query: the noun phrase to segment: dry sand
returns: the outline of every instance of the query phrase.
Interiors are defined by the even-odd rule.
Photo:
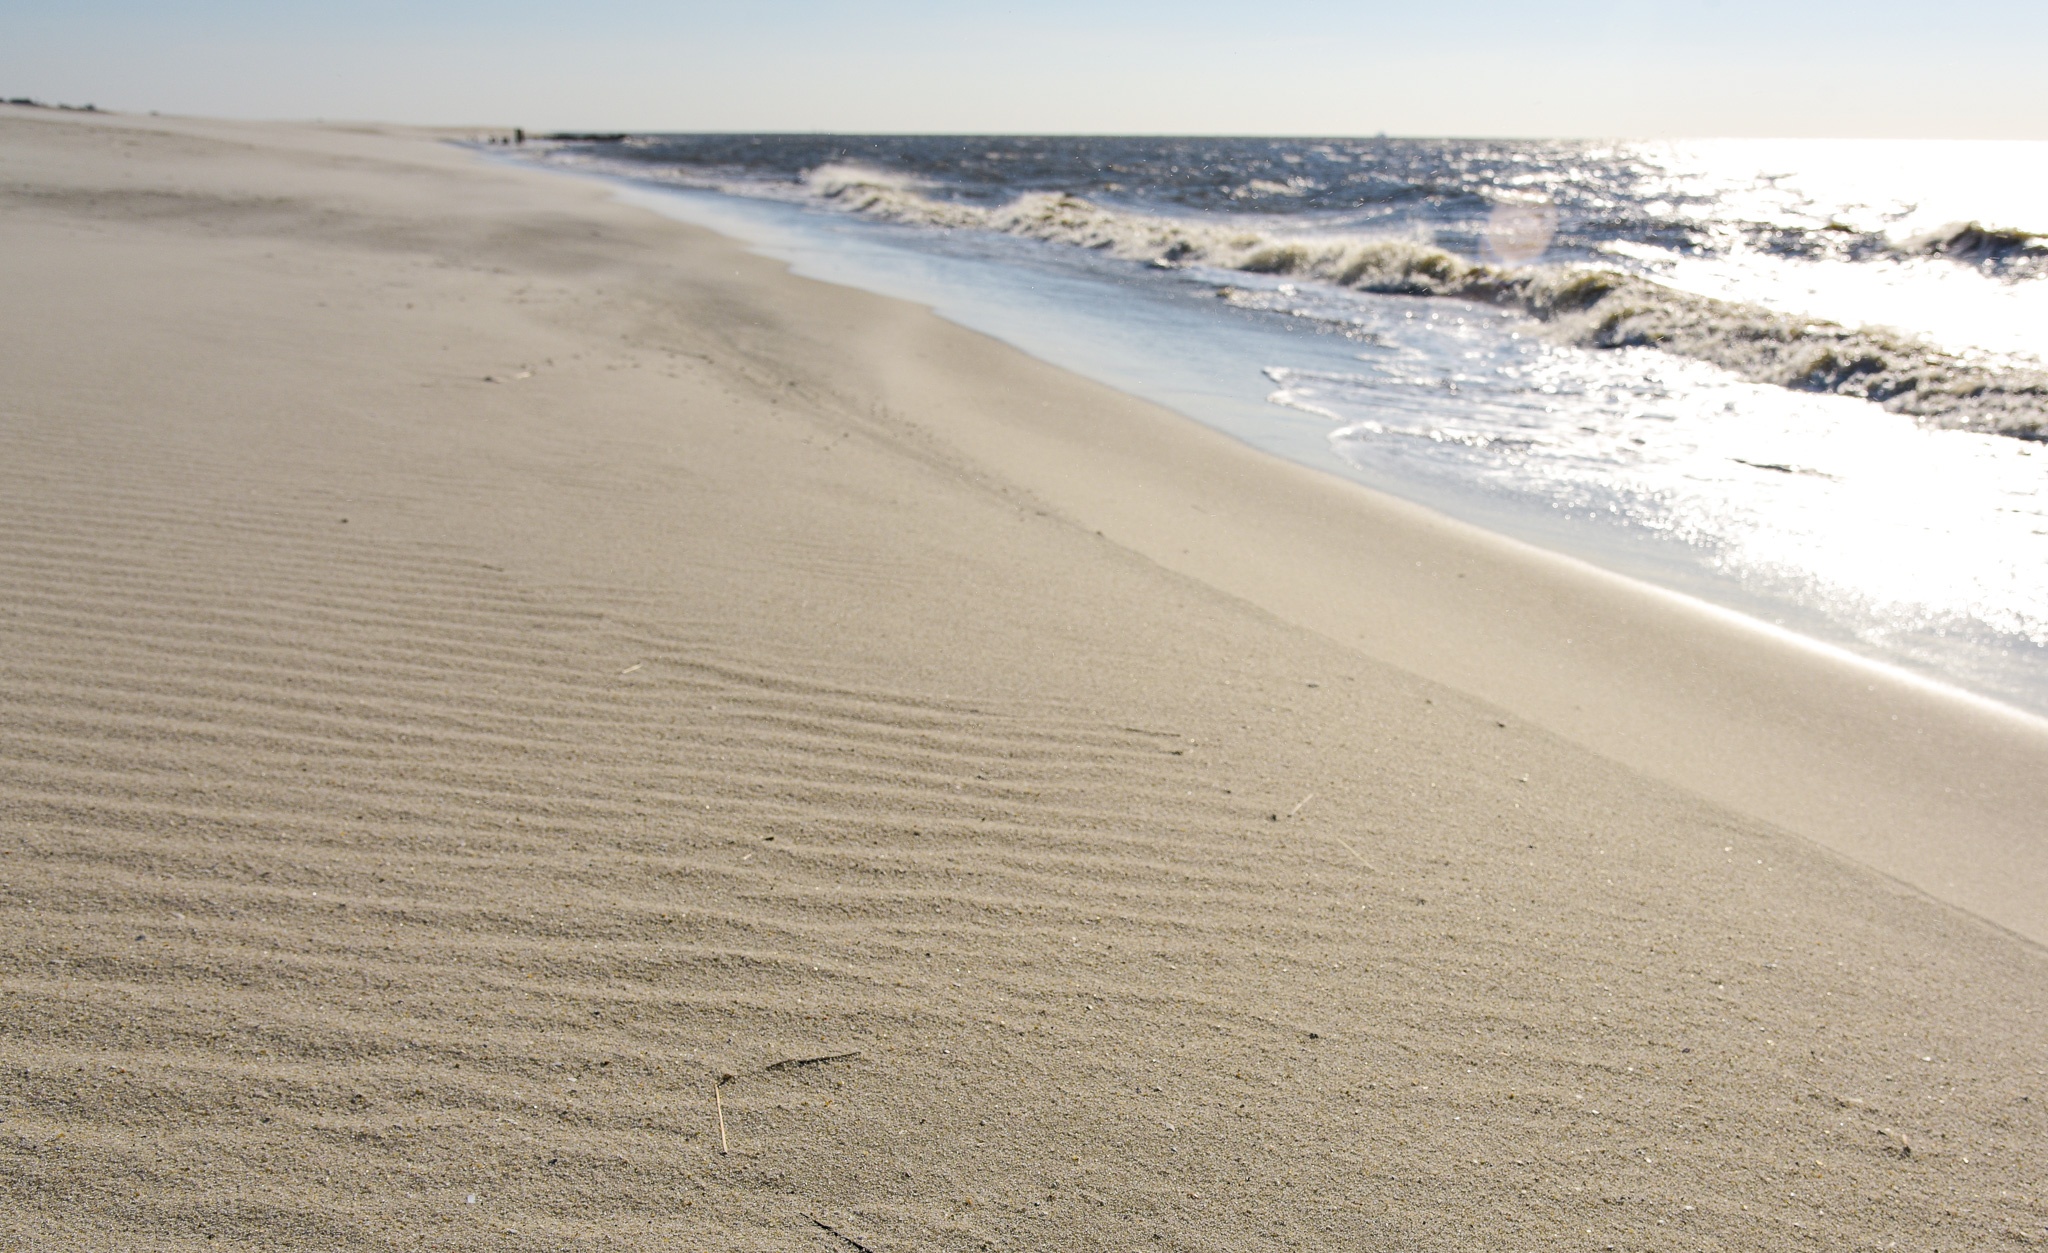
[[[2048,755],[2039,726],[1900,684],[1269,459],[896,303],[796,279],[725,241],[609,202],[597,187],[486,164],[419,134],[73,116],[0,110],[0,1247],[32,1249],[1236,1249],[1979,1249],[2048,1241],[2048,975],[2039,840]]]

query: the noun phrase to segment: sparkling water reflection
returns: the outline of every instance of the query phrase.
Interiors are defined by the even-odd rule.
[[[1316,314],[1337,322],[1361,345],[1355,370],[1268,365],[1272,402],[1327,418],[1338,454],[1381,478],[1479,485],[1593,526],[1651,536],[1689,549],[1695,559],[1758,599],[1805,606],[1873,650],[1952,669],[1965,639],[1992,647],[1978,680],[1995,684],[2008,663],[2025,669],[2048,644],[2048,448],[2002,437],[1925,429],[1867,403],[1749,383],[1714,367],[1641,348],[1596,353],[1547,343],[1525,319],[1492,310],[1323,293]],[[1234,290],[1237,304],[1302,306],[1302,292]]]

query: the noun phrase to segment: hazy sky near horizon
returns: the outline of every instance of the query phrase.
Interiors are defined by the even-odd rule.
[[[2048,5],[2038,0],[1957,0],[1939,8],[1893,0],[1683,0],[1657,5],[1634,0],[1469,0],[1459,5],[1308,0],[1044,0],[1031,4],[904,1],[759,0],[749,5],[592,0],[573,5],[522,0],[371,0],[317,4],[294,0],[0,0],[0,94],[113,108],[246,117],[355,119],[552,129],[1641,136],[1841,136],[2048,139]]]

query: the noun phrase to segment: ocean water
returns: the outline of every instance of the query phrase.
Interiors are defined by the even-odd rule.
[[[526,159],[619,180],[626,195],[745,240],[813,275],[915,300],[1045,358],[1175,408],[1274,453],[2040,715],[2048,709],[2048,234],[2048,144],[1840,141],[1613,144],[1469,141],[745,136],[639,136],[549,143]]]

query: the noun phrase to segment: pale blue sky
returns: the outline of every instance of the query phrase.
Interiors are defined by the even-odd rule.
[[[1258,5],[1220,0],[1046,0],[1036,4],[775,0],[745,5],[592,0],[577,4],[432,0],[317,3],[244,0],[0,0],[0,92],[114,108],[254,117],[320,117],[557,128],[1663,136],[1844,135],[2048,138],[2048,4],[2042,0],[1870,1],[1647,0],[1479,0],[1449,5],[1280,0]]]

